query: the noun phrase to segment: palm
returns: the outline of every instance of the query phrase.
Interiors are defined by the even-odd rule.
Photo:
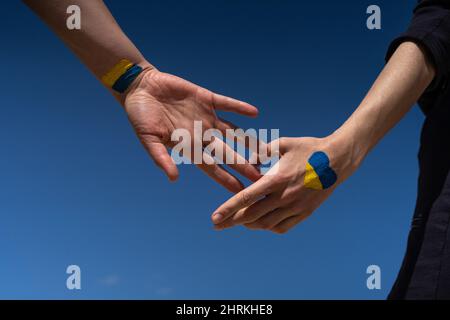
[[[128,94],[125,101],[125,108],[131,123],[142,143],[156,163],[164,170],[171,180],[175,180],[179,174],[175,165],[167,152],[166,147],[171,147],[175,144],[171,141],[172,132],[176,129],[187,129],[194,138],[194,121],[201,121],[203,130],[217,128],[223,132],[234,127],[216,116],[215,109],[237,112],[249,116],[255,116],[257,112],[256,108],[248,104],[216,94],[187,81],[172,75],[152,70],[144,75],[139,83]],[[232,191],[237,191],[242,188],[242,184],[235,178],[221,168],[214,166],[199,165],[206,173]],[[255,181],[255,169],[249,169],[249,164],[234,168]]]
[[[209,128],[215,124],[217,120],[212,104],[212,93],[180,78],[171,75],[157,72],[156,75],[152,73],[144,77],[138,87],[132,94],[127,97],[126,104],[126,108],[131,122],[142,142],[146,144],[161,143],[167,146],[171,145],[170,137],[173,130],[182,128],[187,129],[192,132],[194,121],[202,121],[203,126]]]

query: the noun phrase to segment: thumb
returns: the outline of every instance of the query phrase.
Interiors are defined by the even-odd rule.
[[[170,181],[174,181],[178,179],[179,173],[175,163],[169,154],[166,147],[160,142],[152,142],[148,143],[144,143],[145,148],[151,157],[154,161],[156,165],[162,169],[168,177]]]

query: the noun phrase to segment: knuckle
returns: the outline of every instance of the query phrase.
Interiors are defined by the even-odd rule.
[[[301,220],[305,219],[310,216],[314,212],[314,208],[311,208],[307,207],[299,213],[297,215]]]
[[[287,143],[288,139],[289,138],[283,137],[282,137],[278,139],[278,142],[281,146],[283,143],[283,145]]]
[[[296,190],[287,190],[287,191],[283,193],[280,197],[280,201],[284,203],[292,204],[295,203],[299,196],[300,196]]]
[[[247,223],[245,224],[244,225],[244,226],[251,230],[256,230],[259,228],[253,223]]]
[[[257,229],[267,230],[271,229],[269,228],[271,227],[269,222],[262,220],[263,221],[258,221],[253,224],[255,225]]]
[[[249,221],[245,223],[244,223],[247,227],[253,230],[256,230],[261,229],[260,226],[259,221]]]
[[[261,229],[266,230],[270,230],[273,226],[272,224],[267,222],[263,222],[261,225]]]
[[[278,144],[279,142],[279,147],[282,149],[286,149],[290,142],[291,142],[292,138],[283,137],[279,139]]]
[[[246,191],[242,191],[240,194],[239,198],[241,203],[242,204],[246,206],[250,205],[251,203],[251,195]]]
[[[231,212],[230,208],[223,208],[220,212],[220,214],[224,217],[228,217],[231,213]]]
[[[288,229],[280,227],[275,227],[271,229],[271,231],[277,234],[281,234],[279,235],[287,233]]]
[[[288,182],[289,182],[290,178],[289,174],[288,174],[284,172],[279,172],[277,176],[276,177],[275,182],[279,184],[284,184]]]

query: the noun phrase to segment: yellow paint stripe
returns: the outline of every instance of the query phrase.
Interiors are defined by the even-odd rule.
[[[109,71],[104,75],[101,79],[104,84],[109,87],[112,87],[117,80],[129,69],[133,66],[133,63],[126,59],[123,59],[118,63]]]
[[[304,179],[304,185],[308,188],[316,190],[323,190],[323,186],[319,178],[319,177],[312,166],[308,163],[306,163],[306,169]]]

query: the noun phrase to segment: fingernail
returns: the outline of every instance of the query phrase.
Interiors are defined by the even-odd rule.
[[[222,221],[223,217],[220,213],[215,213],[214,215],[213,213],[212,220],[213,222],[217,224],[218,223]]]

